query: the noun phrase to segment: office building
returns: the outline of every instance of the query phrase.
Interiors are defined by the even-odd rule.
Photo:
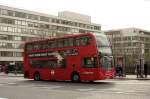
[[[116,65],[118,64],[117,62],[121,60],[123,65],[126,66],[126,72],[134,72],[135,68],[135,63],[141,59],[145,61],[146,62],[150,62],[150,31],[145,30],[136,28],[124,28],[126,29],[111,30],[105,31],[106,35],[107,35],[111,43],[112,47],[113,57],[114,55]]]
[[[89,16],[71,12],[67,11],[61,12],[59,12],[58,16],[56,16],[40,13],[26,10],[15,8],[4,6],[0,5],[0,64],[7,64],[9,65],[22,64],[23,59],[22,55],[23,51],[23,45],[25,41],[41,39],[42,38],[48,38],[52,36],[61,36],[65,34],[74,34],[78,33],[95,32],[99,32],[101,31],[101,27],[99,24],[91,23],[91,17]]]

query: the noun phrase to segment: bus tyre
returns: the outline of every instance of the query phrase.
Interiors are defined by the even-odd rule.
[[[36,81],[40,81],[40,74],[39,73],[35,73],[34,76],[34,80]]]
[[[71,77],[72,82],[80,82],[80,77],[78,73],[73,73]]]

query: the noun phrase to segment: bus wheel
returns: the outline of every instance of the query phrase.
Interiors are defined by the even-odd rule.
[[[39,73],[35,73],[34,76],[34,80],[36,81],[40,81],[40,74]]]
[[[72,82],[79,82],[80,81],[80,77],[78,73],[73,73],[71,77]]]

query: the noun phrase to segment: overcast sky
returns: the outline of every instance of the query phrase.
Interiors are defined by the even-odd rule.
[[[150,0],[0,0],[0,5],[4,5],[19,8],[44,13],[57,16],[58,12],[63,11],[71,11],[75,12],[80,13],[91,16],[92,22],[93,23],[101,24],[102,26],[102,30],[116,29],[121,28],[135,27],[143,29],[150,30]]]

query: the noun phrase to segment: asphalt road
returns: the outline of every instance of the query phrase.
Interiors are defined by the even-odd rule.
[[[74,83],[66,81],[67,82],[61,81],[54,82],[52,81],[36,81],[25,79],[22,77],[16,77],[0,76],[0,99],[150,99],[150,80],[116,80],[118,79],[110,80],[105,80],[99,81],[92,83],[85,82],[83,83]]]

